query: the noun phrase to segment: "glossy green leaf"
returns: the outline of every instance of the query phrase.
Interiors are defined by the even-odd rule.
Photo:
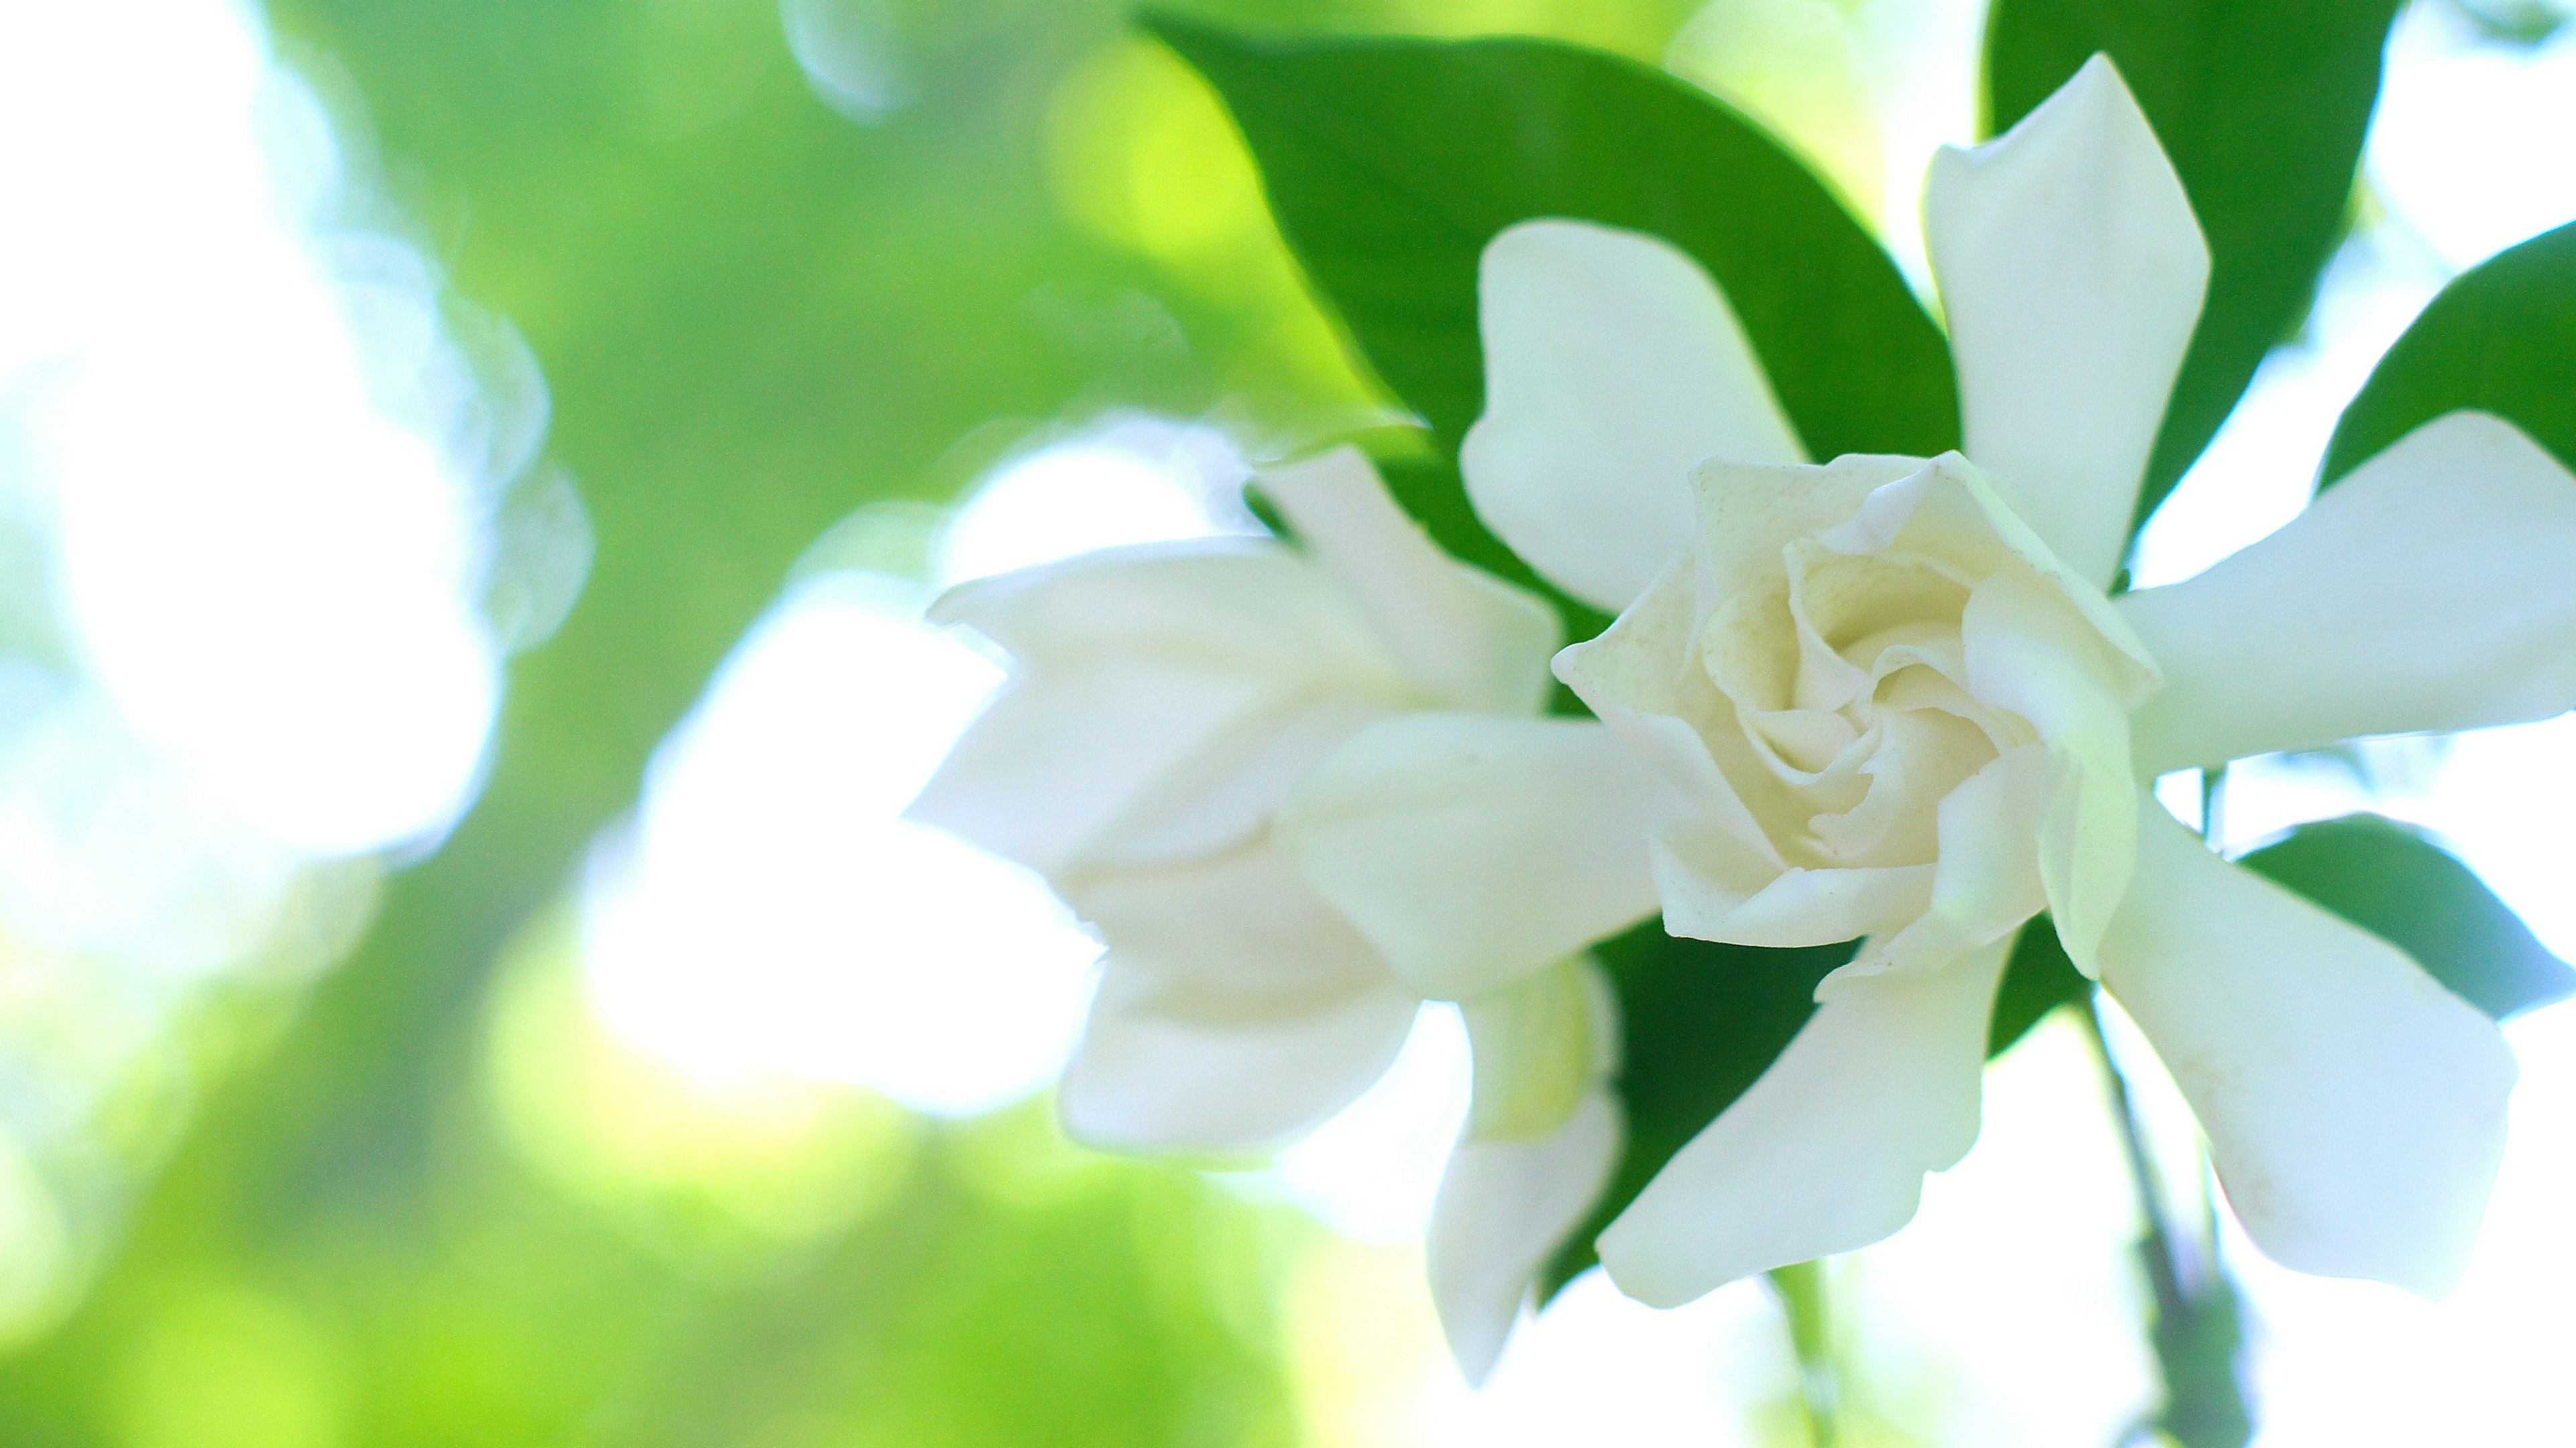
[[[1786,413],[1814,456],[1861,452],[1935,453],[1957,445],[1957,404],[1946,344],[1878,245],[1814,177],[1758,127],[1719,101],[1661,72],[1609,55],[1531,39],[1430,42],[1410,39],[1255,40],[1162,16],[1147,23],[1213,84],[1238,122],[1258,164],[1281,232],[1379,380],[1428,424],[1440,455],[1450,458],[1484,404],[1477,319],[1477,263],[1487,243],[1506,226],[1535,217],[1569,217],[1656,234],[1697,259],[1721,285],[1761,357]],[[1464,512],[1445,490],[1435,505],[1434,512]]]
[[[2308,311],[2319,276],[2345,229],[2361,146],[2380,83],[2381,55],[2398,0],[1995,0],[1986,43],[1987,104],[1993,131],[2001,132],[2034,108],[2098,51],[2115,60],[2173,162],[2213,253],[2208,298],[2145,476],[2134,522],[2143,523],[2210,441],[2271,347],[2296,330]]]
[[[1990,1027],[1989,1058],[2002,1054],[2058,1007],[2087,1001],[2095,985],[2075,968],[2061,945],[2051,919],[2044,914],[2026,923],[2016,940],[1995,1004]]]
[[[2329,485],[2414,428],[2450,411],[2475,407],[2512,421],[2564,462],[2576,466],[2576,290],[2576,225],[2571,223],[2504,251],[2447,284],[2385,355],[2338,423],[2321,470],[2321,486]]]
[[[2446,987],[2499,1020],[2576,992],[2576,972],[2547,949],[2503,901],[2457,859],[2409,827],[2374,814],[2358,814],[2297,827],[2282,841],[2244,855],[2238,862],[2402,948]]]

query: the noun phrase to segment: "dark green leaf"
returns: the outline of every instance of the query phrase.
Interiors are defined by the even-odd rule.
[[[1282,233],[1378,378],[1429,425],[1439,456],[1450,459],[1483,404],[1477,301],[1478,258],[1495,233],[1532,217],[1573,217],[1658,235],[1693,256],[1717,279],[1756,348],[1788,417],[1815,457],[1862,451],[1932,454],[1957,445],[1957,404],[1946,344],[1876,243],[1815,178],[1759,128],[1717,100],[1662,73],[1613,56],[1535,40],[1499,39],[1448,43],[1401,39],[1253,40],[1162,16],[1147,23],[1212,82],[1244,131]],[[1446,480],[1410,500],[1435,515],[1467,516],[1464,498]]]
[[[2094,984],[2077,971],[2063,950],[2049,916],[2041,915],[2025,925],[2017,939],[1994,1007],[1989,1034],[1989,1058],[2003,1053],[2055,1008],[2088,999]]]
[[[2576,223],[2514,246],[2451,281],[2395,343],[2342,417],[2328,448],[2320,485],[2329,485],[2414,428],[2452,410],[2476,407],[2515,423],[2558,457],[2576,467],[2576,351]]]
[[[2459,861],[2406,825],[2367,813],[2301,826],[2277,843],[2249,853],[2238,862],[2400,947],[2449,989],[2499,1020],[2576,992],[2576,973],[2541,943],[2514,913]]]
[[[1755,1081],[1814,1012],[1814,989],[1826,974],[1851,958],[1858,942],[1810,949],[1770,950],[1671,937],[1655,919],[1595,948],[1617,990],[1625,1029],[1620,1095],[1627,1114],[1627,1146],[1608,1190],[1543,1275],[1542,1300],[1597,1261],[1593,1241],[1671,1157]]]
[[[2034,108],[2098,51],[2116,61],[2176,167],[2213,253],[2208,299],[2147,470],[2133,522],[2142,523],[2206,446],[2273,345],[2295,330],[2309,309],[2318,277],[2345,227],[2361,145],[2380,82],[2382,49],[2398,0],[1995,0],[1986,46],[1987,101],[1993,129],[2001,132]]]

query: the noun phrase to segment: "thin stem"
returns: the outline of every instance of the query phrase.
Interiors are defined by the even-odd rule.
[[[1812,1448],[1832,1448],[1836,1441],[1839,1386],[1833,1358],[1823,1262],[1811,1261],[1773,1270],[1768,1275],[1773,1290],[1780,1299],[1797,1363],[1800,1395]]]
[[[2146,1237],[2144,1257],[2159,1310],[2169,1322],[2189,1309],[2174,1233],[2126,1080],[2111,1054],[2103,1028],[2097,998],[2087,998],[2082,1018],[2105,1076],[2115,1121],[2119,1128],[2145,1226]]]

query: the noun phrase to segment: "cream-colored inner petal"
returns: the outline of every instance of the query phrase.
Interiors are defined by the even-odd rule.
[[[1812,868],[1899,867],[1931,864],[1939,852],[1933,812],[1941,799],[2005,749],[2027,740],[2028,728],[1981,704],[1967,691],[1959,628],[1972,586],[1957,568],[1928,555],[1897,551],[1853,555],[1801,538],[1783,546],[1777,585],[1746,588],[1721,601],[1703,624],[1698,640],[1701,668],[1728,706],[1743,749],[1774,788],[1767,826],[1790,864]]]

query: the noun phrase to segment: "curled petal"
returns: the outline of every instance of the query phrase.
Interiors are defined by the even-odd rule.
[[[1938,857],[1926,912],[1877,949],[1842,969],[1855,974],[1885,968],[1908,969],[1937,965],[2009,933],[2047,906],[2045,887],[2035,847],[2050,779],[2050,758],[2045,748],[2030,744],[2004,752],[1943,798],[1937,808]]]
[[[1424,996],[1463,1000],[1510,983],[1654,913],[1657,904],[1646,844],[1653,825],[1679,807],[1673,788],[1608,730],[1589,722],[1416,713],[1373,724],[1318,764],[1281,807],[1274,832],[1280,847],[1317,891],[1358,925],[1400,976]]]
[[[2576,478],[2513,425],[2485,413],[2455,412],[2426,423],[2368,461],[2278,531],[2185,582],[2124,595],[2116,605],[2165,665],[2170,683],[2133,720],[2140,767],[2146,774],[2377,734],[2474,728],[2546,717],[2576,705]]]
[[[1266,847],[1252,846],[1213,860],[1099,880],[1079,892],[1075,904],[1108,941],[1102,980],[1058,1099],[1070,1135],[1116,1149],[1217,1152],[1265,1149],[1292,1140],[1344,1108],[1383,1074],[1401,1048],[1420,1003],[1385,971],[1370,947]]]
[[[1989,1017],[2009,941],[1981,948],[1939,969],[1844,977],[1764,1075],[1672,1159],[1598,1241],[1603,1264],[1623,1292],[1655,1306],[1677,1306],[1740,1277],[1870,1244],[1904,1226],[1917,1209],[1924,1174],[1955,1165],[1975,1140]]]
[[[2211,260],[2183,187],[2124,82],[2108,58],[2098,55],[2004,136],[1972,150],[1944,149],[1933,159],[1925,202],[1926,236],[1957,363],[1967,454],[2004,481],[2018,509],[2061,558],[2099,588],[2118,568],[2145,466],[2201,308]]]
[[[1299,539],[1366,615],[1403,671],[1433,699],[1450,708],[1504,714],[1531,714],[1543,709],[1551,684],[1547,661],[1560,642],[1560,625],[1553,609],[1527,593],[1449,557],[1397,506],[1370,460],[1355,447],[1343,446],[1309,459],[1262,470],[1260,486],[1286,517]]]
[[[2446,1293],[2465,1266],[2501,1156],[2515,1060],[2495,1025],[2391,945],[2210,852],[2151,801],[2144,802],[2136,878],[2102,946],[2102,981],[2154,1045],[2201,1121],[2220,1180],[2251,1238],[2276,1260],[2301,1272],[2382,1280],[2432,1298]]]
[[[1688,543],[1691,531],[1690,471],[1712,456],[1787,463],[1804,456],[1735,317],[1713,281],[1687,256],[1660,239],[1582,222],[1540,219],[1506,229],[1487,247],[1480,269],[1480,323],[1486,362],[1486,410],[1464,439],[1460,459],[1471,501],[1488,526],[1538,571],[1574,595],[1614,613],[1629,604]]]
[[[1674,935],[1747,946],[1794,948],[1833,944],[1904,926],[1930,907],[1937,870],[1936,865],[1760,869],[1758,862],[1723,837],[1669,828],[1656,838],[1652,864],[1667,930]]]
[[[1553,665],[1559,678],[1642,758],[1656,766],[1713,828],[1776,869],[1781,865],[1751,807],[1738,793],[1732,778],[1756,779],[1754,770],[1726,770],[1713,752],[1715,741],[1688,722],[1722,713],[1730,707],[1692,657],[1691,644],[1699,624],[1693,560],[1678,559],[1602,635],[1559,652]]]

